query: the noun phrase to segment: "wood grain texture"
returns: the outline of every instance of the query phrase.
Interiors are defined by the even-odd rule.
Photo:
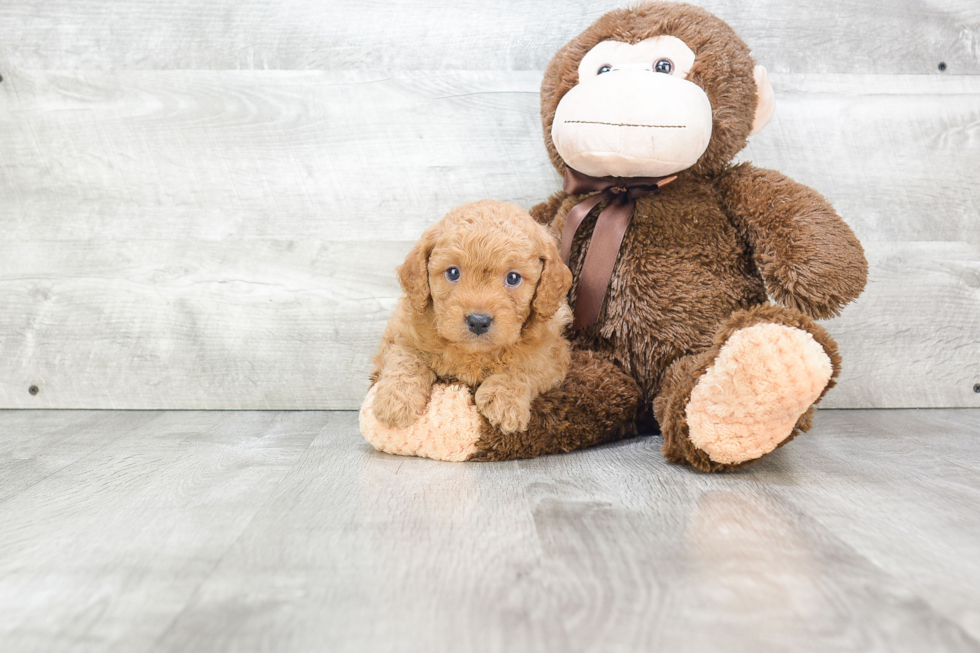
[[[595,2],[524,2],[518,0],[490,3],[467,0],[332,1],[212,0],[208,2],[140,0],[34,0],[6,3],[0,11],[0,67],[18,69],[120,70],[125,69],[313,69],[372,68],[388,70],[420,69],[541,70],[558,48],[608,10],[624,5],[614,0]],[[974,0],[829,1],[800,3],[783,0],[758,0],[748,4],[735,0],[708,0],[698,3],[728,21],[752,47],[759,60],[774,72],[936,73],[939,61],[948,63],[947,74],[980,73],[980,10]]]
[[[0,287],[8,306],[0,315],[0,396],[5,407],[225,409],[338,409],[358,407],[366,388],[369,363],[399,293],[392,271],[411,243],[346,243],[278,241],[197,242],[173,241],[116,242],[114,247],[69,241],[0,245]],[[979,405],[980,399],[972,389],[978,378],[980,305],[980,248],[962,243],[869,244],[870,284],[860,301],[827,325],[840,343],[845,362],[840,384],[824,401],[826,407]],[[27,391],[33,384],[41,390],[36,396]]]
[[[229,547],[245,530],[277,484],[327,421],[323,415],[304,413],[126,413],[74,414],[0,413],[4,439],[32,440],[26,460],[39,462],[64,455],[75,460],[9,497],[0,506],[0,602],[0,648],[6,651],[146,651],[174,619]],[[60,419],[63,431],[79,431],[68,439],[50,427]]]
[[[9,308],[0,314],[0,407],[349,409],[358,406],[366,385],[367,365],[398,292],[392,270],[424,227],[459,203],[489,196],[531,206],[560,185],[544,154],[537,114],[538,73],[465,72],[133,72],[33,72],[1,83],[0,216],[6,230],[0,246],[0,288]],[[980,298],[980,196],[973,171],[980,154],[980,76],[773,75],[779,106],[772,125],[755,137],[741,158],[782,171],[825,193],[866,243],[873,266],[867,293],[830,326],[845,354],[844,377],[826,403],[835,407],[978,406]],[[26,393],[32,383],[42,388],[36,397]]]
[[[60,241],[0,245],[0,257],[11,276],[0,276],[0,288],[9,309],[0,313],[0,394],[12,404],[27,407],[170,408],[222,409],[231,407],[320,409],[357,406],[367,387],[367,368],[400,290],[391,271],[411,244],[273,241],[136,241],[112,243]],[[41,390],[35,397],[27,391],[32,384]]]
[[[36,73],[6,79],[0,86],[0,131],[5,137],[0,154],[0,215],[12,240],[97,239],[101,240],[262,238],[350,240],[414,240],[424,228],[460,203],[489,197],[532,204],[554,191],[557,179],[545,153],[537,110],[540,73],[410,72],[401,74],[362,72],[232,72],[140,71],[136,72]]]
[[[531,206],[561,186],[545,154],[538,114],[539,72],[408,72],[397,75],[362,72],[137,72],[125,73],[32,73],[0,83],[0,131],[5,138],[0,154],[0,214],[9,240],[188,238],[192,239],[261,238],[355,240],[411,240],[451,207],[486,196]],[[972,172],[980,152],[980,76],[933,78],[919,76],[773,75],[778,107],[772,123],[753,139],[740,158],[782,171],[824,192],[866,241],[980,240],[976,217],[980,194]]]
[[[839,386],[831,391],[822,403],[826,407],[919,407],[942,406],[980,407],[980,395],[973,388],[980,380],[980,245],[962,242],[872,243],[866,245],[871,271],[867,288],[855,304],[845,310],[842,316],[827,323],[827,327],[838,341],[844,361]]]
[[[0,431],[34,447],[22,457],[69,455],[71,463],[0,502],[0,649],[26,653],[72,651],[453,651],[629,652],[634,651],[979,651],[980,643],[980,482],[979,410],[821,411],[814,430],[753,467],[731,475],[707,475],[663,463],[657,438],[639,438],[572,454],[505,463],[453,464],[376,453],[358,436],[355,413],[133,413],[0,412]]]
[[[980,157],[980,76],[932,79],[906,75],[774,75],[777,108],[771,123],[753,138],[738,158],[780,171],[818,190],[827,197],[865,243],[885,242],[962,241],[980,245],[980,188],[972,171]]]
[[[973,502],[980,487],[980,450],[977,446],[980,433],[980,415],[975,411],[876,411],[851,419],[848,413],[829,411],[819,414],[820,428],[810,449],[786,448],[785,472],[808,480],[787,490],[786,497],[838,537],[844,543],[885,571],[901,570],[904,581],[934,609],[961,624],[975,640],[980,632],[980,615],[974,595],[980,576],[980,557],[965,554],[978,540],[977,524],[962,509],[962,501]],[[890,469],[896,465],[914,465],[917,471],[901,482],[891,477]],[[963,442],[934,443],[933,434],[957,431],[964,434]],[[841,445],[842,439],[857,438],[864,445],[856,450]],[[845,515],[857,505],[863,513],[862,519],[851,519]],[[820,438],[820,433],[834,433],[832,438]],[[925,554],[924,544],[935,547]],[[904,544],[895,546],[899,538]]]
[[[0,421],[4,426],[0,440],[0,504],[58,472],[97,449],[141,428],[154,417],[153,413],[136,414],[123,412],[106,413],[59,411],[45,411],[34,413],[7,413],[0,416]]]

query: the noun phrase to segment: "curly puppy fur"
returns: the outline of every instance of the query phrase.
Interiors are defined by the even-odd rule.
[[[565,297],[571,283],[571,274],[560,258],[554,239],[520,207],[496,201],[483,201],[458,207],[426,231],[397,271],[404,293],[387,328],[375,360],[371,380],[377,384],[373,412],[383,424],[393,427],[408,427],[422,415],[436,381],[457,381],[476,389],[475,400],[480,413],[504,434],[527,430],[532,400],[563,381],[570,362],[569,344],[561,335],[571,316]],[[467,317],[476,314],[493,318],[487,332],[477,335],[467,326]],[[520,274],[521,282],[513,287],[505,281],[511,271]],[[458,280],[446,275],[451,268],[459,269]]]

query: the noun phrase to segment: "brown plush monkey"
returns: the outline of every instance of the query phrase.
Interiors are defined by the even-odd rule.
[[[655,2],[606,14],[555,54],[545,73],[540,97],[545,140],[553,164],[565,178],[565,188],[530,212],[558,238],[575,279],[569,297],[575,313],[573,364],[563,385],[535,399],[528,431],[507,435],[479,421],[453,434],[474,451],[469,460],[498,460],[571,450],[635,434],[659,423],[665,457],[706,471],[729,470],[757,460],[811,426],[815,403],[831,388],[841,366],[835,343],[812,319],[833,316],[862,292],[868,271],[863,251],[855,235],[820,194],[776,172],[731,162],[751,134],[764,126],[773,112],[773,95],[764,68],[756,66],[745,43],[722,20],[692,5]],[[454,395],[460,416],[472,414],[471,399],[465,393]],[[362,411],[362,432],[378,448],[370,415]]]

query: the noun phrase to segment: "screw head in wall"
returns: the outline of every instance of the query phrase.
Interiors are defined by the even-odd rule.
[[[33,395],[31,396],[36,396],[39,392],[39,387],[36,385],[31,385],[28,390],[29,394]]]

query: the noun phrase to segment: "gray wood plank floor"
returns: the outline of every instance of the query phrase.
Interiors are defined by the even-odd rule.
[[[380,455],[362,441],[350,412],[168,412],[0,411],[0,651],[598,651],[980,651],[980,410],[903,411],[822,411],[814,431],[752,468],[733,475],[705,475],[663,463],[657,438],[641,438],[574,454],[505,463],[453,464]]]

